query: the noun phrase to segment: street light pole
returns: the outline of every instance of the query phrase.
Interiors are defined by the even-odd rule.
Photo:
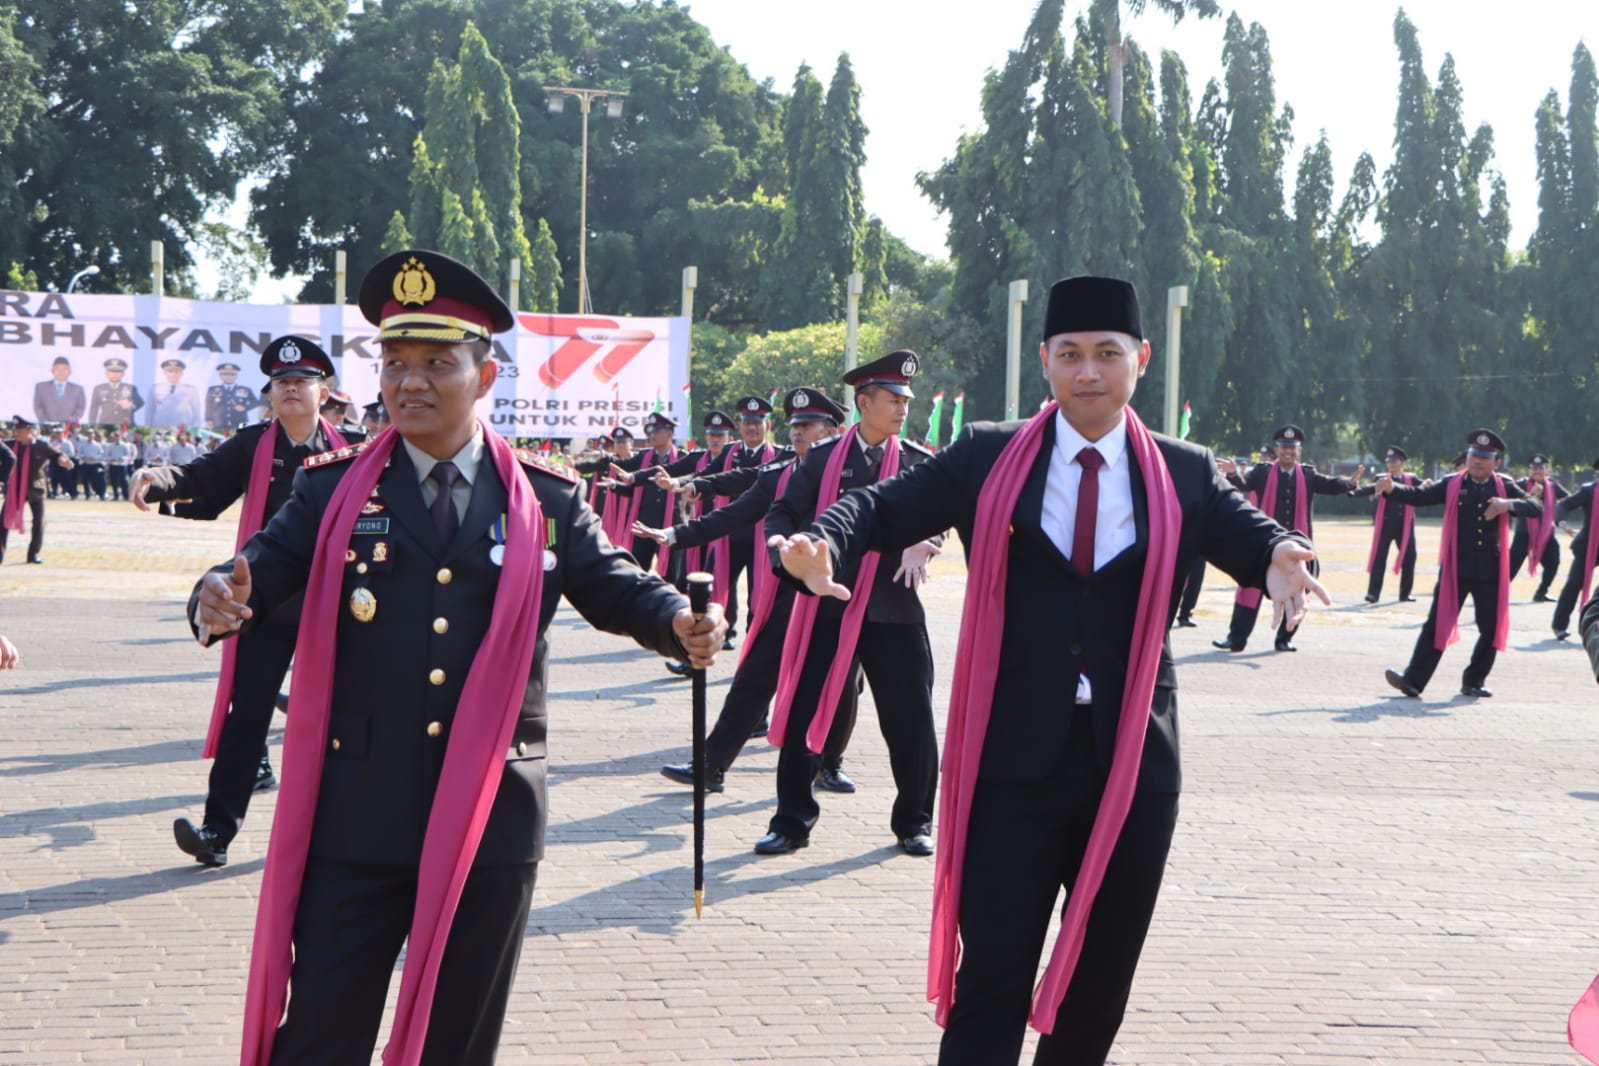
[[[592,102],[597,99],[610,98],[606,108],[607,117],[620,117],[622,109],[622,98],[628,95],[628,91],[590,89],[555,86],[542,86],[545,93],[570,95],[579,101],[581,116],[581,140],[579,263],[579,300],[578,313],[583,314],[591,311],[588,291],[586,269],[588,137],[588,125]],[[564,111],[564,99],[560,96],[551,96],[547,104],[548,113],[558,114]]]
[[[66,290],[66,294],[71,294],[75,289],[80,280],[86,276],[98,275],[101,269],[96,265],[91,265],[75,273],[70,280]]]

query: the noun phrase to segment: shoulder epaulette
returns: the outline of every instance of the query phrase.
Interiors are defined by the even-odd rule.
[[[517,448],[512,450],[523,465],[572,483],[580,483],[581,475],[569,466],[550,459],[542,454],[529,449]]]
[[[305,468],[310,469],[353,458],[359,454],[366,448],[367,444],[363,442],[308,457],[303,464]]]
[[[843,435],[841,434],[822,441],[819,441],[811,445],[811,450],[825,448],[833,446],[843,439]]]
[[[923,455],[929,457],[935,454],[932,450],[919,442],[902,437],[901,442],[902,446],[906,447]]]

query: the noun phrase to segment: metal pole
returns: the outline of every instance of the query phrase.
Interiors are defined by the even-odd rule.
[[[1010,282],[1008,296],[1006,376],[1006,399],[1005,420],[1018,419],[1020,371],[1020,353],[1022,322],[1022,306],[1028,298],[1028,281],[1024,279]]]
[[[338,305],[345,305],[347,298],[347,253],[343,250],[336,250],[335,256],[334,303]]]
[[[578,314],[587,314],[590,309],[587,288],[586,263],[586,213],[588,146],[588,123],[590,108],[590,95],[584,94],[579,97],[582,119],[582,131],[580,217],[579,292]]]
[[[520,258],[513,258],[509,264],[508,287],[508,304],[513,312],[520,310],[520,292],[522,265]]]
[[[845,371],[853,370],[858,364],[858,338],[860,298],[864,287],[864,275],[858,271],[848,275],[846,279],[846,332]],[[852,410],[854,389],[847,387],[845,399],[847,408]]]
[[[161,241],[154,239],[151,243],[151,291],[153,295],[164,296],[164,247]]]
[[[681,316],[690,321],[690,356],[688,372],[688,382],[692,387],[693,373],[692,342],[692,325],[695,291],[697,287],[697,266],[688,266],[682,270],[682,289]],[[684,404],[683,421],[689,434],[693,434],[692,388],[691,386],[688,401]]]
[[[1181,310],[1188,303],[1188,286],[1169,286],[1167,293],[1167,333],[1169,350],[1167,364],[1164,432],[1169,436],[1177,437],[1179,425],[1180,349]]]

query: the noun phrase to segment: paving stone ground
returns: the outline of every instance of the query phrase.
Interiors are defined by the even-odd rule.
[[[1361,604],[1367,525],[1328,519],[1319,524],[1327,578],[1340,602],[1306,624],[1297,655],[1275,654],[1264,626],[1242,656],[1210,650],[1230,612],[1230,587],[1213,571],[1200,605],[1201,629],[1177,631],[1187,786],[1169,874],[1113,1063],[1147,1066],[1578,1064],[1564,1039],[1565,1013],[1598,969],[1599,692],[1578,648],[1549,640],[1548,606],[1528,604],[1532,582],[1517,580],[1511,642],[1481,702],[1454,697],[1467,646],[1452,648],[1423,702],[1396,699],[1380,673],[1406,661],[1428,602],[1408,603]],[[773,809],[774,749],[754,744],[709,805],[707,911],[692,915],[690,797],[655,771],[687,756],[688,690],[650,656],[563,613],[553,628],[550,851],[539,880],[500,1061],[553,1063],[932,1062],[939,1034],[923,995],[932,863],[899,854],[887,830],[891,775],[868,702],[847,763],[862,791],[828,796],[810,849],[763,860],[749,851]],[[201,870],[173,847],[171,820],[200,812],[206,769],[199,752],[218,659],[189,640],[180,605],[199,570],[230,551],[232,523],[194,524],[138,514],[124,504],[51,503],[44,567],[25,567],[17,550],[0,569],[0,628],[22,646],[23,668],[0,676],[0,1064],[236,1062],[248,950],[274,795],[259,798],[223,870]],[[963,583],[954,551],[928,590],[942,729]],[[1423,596],[1431,589],[1437,530],[1422,530]],[[732,657],[712,671],[712,714],[728,682]]]

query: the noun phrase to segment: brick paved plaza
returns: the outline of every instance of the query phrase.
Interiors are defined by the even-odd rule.
[[[1187,773],[1182,817],[1164,891],[1114,1062],[1144,1066],[1571,1064],[1564,1015],[1599,967],[1599,691],[1578,648],[1549,640],[1549,606],[1528,604],[1532,582],[1517,580],[1511,646],[1488,683],[1497,696],[1475,703],[1454,696],[1468,646],[1451,649],[1423,702],[1399,700],[1381,681],[1384,666],[1403,666],[1429,603],[1396,604],[1393,577],[1378,608],[1362,605],[1365,523],[1320,522],[1327,578],[1340,602],[1306,624],[1297,655],[1274,654],[1264,625],[1242,656],[1212,651],[1230,610],[1230,588],[1211,572],[1195,629],[1177,632]],[[773,808],[774,749],[755,744],[708,803],[706,915],[692,916],[690,796],[655,770],[687,756],[689,688],[628,642],[592,633],[568,610],[552,626],[551,827],[500,1061],[553,1063],[932,1062],[939,1034],[923,992],[932,863],[900,854],[886,826],[892,792],[885,751],[867,702],[846,766],[863,788],[855,796],[827,796],[810,849],[764,860],[749,851]],[[174,848],[171,820],[200,814],[207,765],[199,756],[218,658],[189,639],[180,607],[199,569],[228,555],[234,528],[142,516],[123,503],[51,503],[44,567],[23,566],[20,545],[0,570],[0,628],[22,647],[23,668],[0,676],[0,1063],[235,1063],[248,951],[274,793],[258,798],[223,870],[203,870]],[[959,560],[944,559],[929,592],[941,728],[962,588]],[[1436,527],[1423,530],[1420,594],[1431,591]],[[712,715],[731,674],[731,656],[712,672]]]

